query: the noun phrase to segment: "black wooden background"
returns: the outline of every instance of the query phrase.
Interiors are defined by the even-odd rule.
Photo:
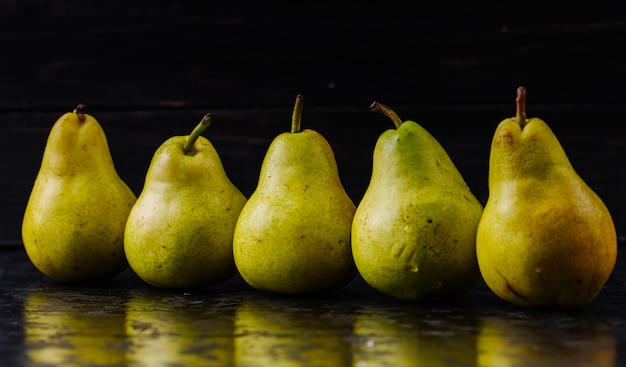
[[[377,136],[393,125],[384,117],[368,110],[373,99],[393,107],[401,117],[419,122],[443,144],[481,202],[487,200],[487,167],[492,134],[501,119],[515,115],[515,89],[522,84],[528,89],[528,116],[543,118],[557,134],[579,174],[602,197],[613,214],[620,239],[626,231],[626,131],[624,118],[626,107],[626,16],[622,10],[586,0],[554,4],[546,1],[490,2],[396,2],[343,4],[339,2],[300,2],[278,5],[265,2],[40,0],[0,1],[0,244],[21,245],[20,227],[23,211],[39,165],[49,129],[57,118],[80,103],[103,124],[119,174],[139,195],[149,161],[156,148],[170,136],[187,134],[207,111],[214,115],[214,123],[204,135],[217,147],[230,178],[247,196],[254,190],[264,152],[274,136],[288,130],[296,94],[304,95],[303,127],[321,131],[334,148],[344,186],[356,204],[360,200],[371,174],[371,155]]]

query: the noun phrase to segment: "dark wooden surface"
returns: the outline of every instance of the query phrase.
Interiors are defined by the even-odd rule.
[[[593,303],[579,310],[523,309],[502,301],[483,284],[453,300],[426,300],[416,303],[400,302],[380,294],[368,286],[358,277],[342,289],[329,294],[306,296],[281,296],[253,290],[238,276],[217,285],[200,289],[162,290],[149,286],[129,270],[109,282],[97,285],[58,284],[42,276],[29,262],[24,252],[16,249],[6,249],[0,252],[1,287],[0,296],[0,365],[13,367],[62,365],[115,366],[193,365],[229,367],[248,367],[286,365],[309,366],[378,366],[531,367],[550,366],[613,367],[626,365],[626,327],[624,293],[626,262],[621,258],[614,273]]]
[[[376,97],[395,105],[432,105],[509,103],[512,90],[522,82],[531,92],[535,103],[623,102],[624,56],[622,51],[626,34],[623,12],[588,1],[579,1],[563,6],[544,1],[459,3],[399,1],[380,4],[345,4],[327,1],[284,6],[253,2],[145,1],[26,1],[0,3],[0,45],[3,51],[0,66],[1,93],[0,107],[10,109],[59,109],[80,100],[92,106],[109,108],[244,107],[287,106],[295,93],[303,93],[313,106],[362,106]]]
[[[397,105],[508,103],[511,87],[523,82],[533,92],[536,102],[617,102],[623,99],[621,84],[625,77],[621,48],[626,31],[622,14],[614,9],[598,7],[589,1],[551,9],[542,2],[529,1],[505,5],[446,4],[425,6],[414,2],[392,2],[377,6],[298,3],[300,7],[272,7],[254,2],[215,5],[208,2],[180,1],[125,2],[117,0],[102,4],[96,1],[29,1],[5,4],[0,14],[3,52],[1,74],[3,85],[1,104],[3,108],[58,108],[82,99],[94,106],[137,108],[166,108],[198,105],[214,107],[282,106],[297,93],[304,93],[313,105],[359,106],[375,98],[390,100]]]

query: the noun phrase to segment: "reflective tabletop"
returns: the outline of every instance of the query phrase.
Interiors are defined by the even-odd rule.
[[[344,288],[331,293],[307,296],[290,296],[271,294],[252,289],[238,276],[212,287],[183,290],[163,290],[147,285],[130,270],[111,280],[100,284],[68,285],[56,283],[39,273],[29,261],[23,249],[3,249],[0,255],[0,357],[1,366],[123,366],[316,366],[555,366],[618,366],[625,362],[626,316],[624,304],[625,261],[619,261],[613,274],[597,298],[588,306],[577,310],[527,309],[509,304],[497,297],[483,283],[455,300],[426,300],[418,302],[405,302],[392,299],[375,291],[358,276]]]

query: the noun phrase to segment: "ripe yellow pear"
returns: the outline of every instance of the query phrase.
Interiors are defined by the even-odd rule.
[[[425,129],[414,121],[402,121],[396,113],[387,106],[374,102],[371,107],[373,111],[382,112],[393,120],[396,128],[387,130],[380,135],[373,152],[373,167],[370,183],[355,213],[352,230],[352,251],[357,269],[366,282],[381,293],[403,300],[414,301],[429,297],[457,297],[478,283],[480,275],[476,258],[476,229],[482,213],[483,206],[472,193],[458,170],[440,143]]]
[[[55,122],[48,137],[41,164],[26,206],[22,224],[22,237],[25,249],[31,261],[42,273],[55,280],[62,282],[97,281],[116,276],[128,267],[123,248],[123,233],[128,214],[137,198],[116,172],[103,129],[93,116],[84,113],[80,104],[74,111],[63,115]]]
[[[311,129],[300,130],[302,106],[302,96],[298,95],[294,109],[291,132],[282,133],[271,142],[262,164],[258,185],[241,212],[235,229],[233,247],[235,262],[241,276],[248,284],[257,289],[276,293],[295,294],[321,292],[335,290],[347,284],[356,274],[350,246],[351,223],[356,208],[341,184],[334,154],[327,140],[319,133]]]
[[[524,87],[518,87],[516,117],[504,119],[498,126],[493,137],[489,162],[489,195],[477,233],[477,258],[482,275],[489,288],[502,299],[521,306],[546,306],[570,308],[583,306],[591,302],[600,292],[613,270],[617,255],[617,236],[612,217],[604,203],[574,170],[559,141],[545,122],[538,118],[526,119],[526,91]]]
[[[208,113],[188,136],[174,136],[165,141],[155,152],[146,175],[144,187],[130,213],[126,226],[124,247],[131,269],[142,279],[155,287],[168,288],[202,287],[215,284],[234,276],[236,272],[232,249],[232,239],[235,225],[246,198],[227,176],[217,151],[208,139],[200,136],[212,120]]]

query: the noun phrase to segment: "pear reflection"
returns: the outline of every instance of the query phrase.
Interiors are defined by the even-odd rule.
[[[606,323],[591,316],[574,313],[570,315],[566,314],[552,315],[524,314],[508,315],[483,317],[478,338],[478,366],[484,367],[491,366],[511,367],[516,366],[550,367],[559,366],[575,367],[580,366],[607,367],[616,365],[616,339],[612,328]]]
[[[117,366],[125,364],[124,308],[123,300],[102,296],[56,294],[48,292],[29,292],[24,303],[24,345],[29,366]]]
[[[219,299],[200,298],[156,292],[134,295],[127,304],[126,319],[126,332],[129,342],[127,357],[130,365],[151,366],[231,366],[233,354],[233,315],[235,306]]]
[[[311,301],[303,300],[288,302],[284,301],[274,302],[270,299],[246,299],[237,310],[235,322],[235,366],[241,367],[286,366],[350,366],[351,361],[350,343],[347,337],[351,331],[351,320],[346,320],[346,314],[336,310],[326,309],[318,304],[309,308],[306,304]]]
[[[450,312],[431,312],[422,314],[414,308],[408,310],[374,309],[362,309],[357,316],[354,325],[354,335],[355,339],[353,363],[353,367],[390,366],[476,366],[476,332],[475,323],[472,318],[462,317],[456,317]]]

